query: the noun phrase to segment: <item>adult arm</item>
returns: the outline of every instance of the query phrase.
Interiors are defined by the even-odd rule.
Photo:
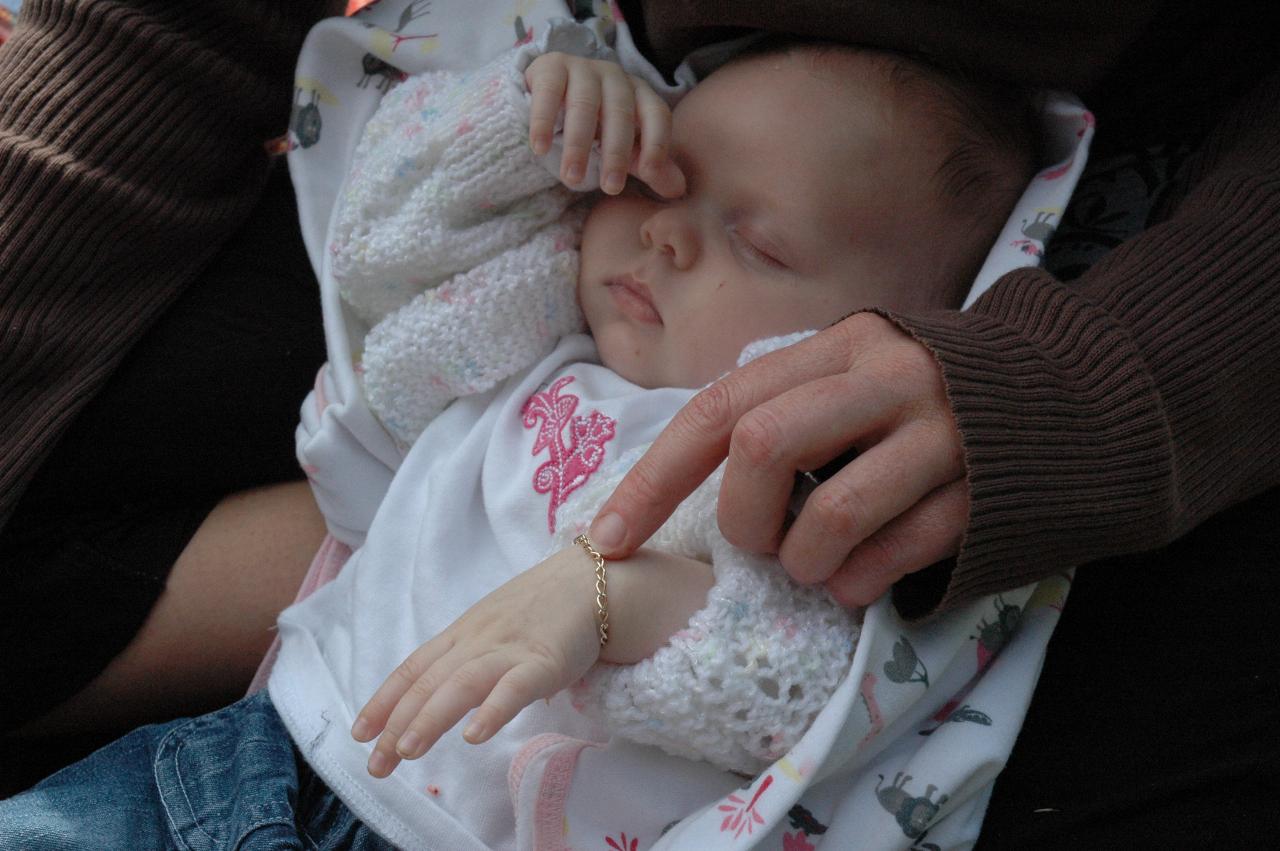
[[[263,142],[282,133],[288,122],[293,65],[306,30],[318,18],[341,10],[333,0],[280,3],[233,0],[196,4],[32,0],[24,4],[12,37],[0,51],[0,524],[9,516],[29,479],[80,409],[112,373],[130,346],[195,278],[257,202],[270,165]]]
[[[904,600],[912,610],[946,607],[1104,556],[1151,549],[1175,539],[1212,514],[1280,482],[1280,200],[1280,73],[1273,73],[1227,115],[1184,169],[1163,221],[1120,246],[1078,280],[1063,284],[1042,270],[1021,270],[1006,276],[968,312],[891,317],[937,356],[964,444],[971,509],[964,543],[939,602],[938,577]]]

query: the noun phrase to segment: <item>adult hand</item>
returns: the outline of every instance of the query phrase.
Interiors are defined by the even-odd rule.
[[[968,520],[969,506],[961,439],[949,406],[940,369],[930,352],[883,317],[860,312],[800,343],[758,359],[702,390],[679,412],[598,513],[590,532],[594,544],[607,556],[623,558],[640,546],[693,490],[727,458],[718,506],[719,528],[731,543],[751,551],[777,553],[785,569],[800,583],[823,582],[842,605],[869,605],[903,576],[957,552]],[[859,450],[856,457],[813,491],[792,524],[787,526],[787,509],[797,472],[816,470],[852,448]]]

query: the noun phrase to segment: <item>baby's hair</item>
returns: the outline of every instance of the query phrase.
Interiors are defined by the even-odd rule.
[[[967,238],[964,256],[957,258],[959,285],[967,287],[1031,176],[1038,157],[1032,92],[1025,87],[1001,82],[969,72],[943,70],[918,57],[826,41],[770,34],[753,43],[726,63],[731,64],[759,57],[794,55],[809,61],[814,72],[830,71],[841,57],[858,56],[870,58],[898,97],[913,104],[923,104],[933,121],[943,155],[933,177],[938,198]]]

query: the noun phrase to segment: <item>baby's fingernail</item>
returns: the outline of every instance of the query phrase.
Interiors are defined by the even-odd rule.
[[[370,774],[376,777],[381,777],[385,776],[389,773],[391,765],[390,758],[384,753],[380,751],[375,751],[371,756],[368,763],[368,770]]]
[[[372,724],[361,716],[356,719],[351,729],[351,735],[355,740],[363,742],[371,739],[374,733]]]
[[[591,525],[589,532],[590,539],[597,547],[607,550],[614,550],[623,544],[626,534],[626,527],[621,517],[616,514],[610,513],[596,518]]]
[[[565,181],[571,185],[575,185],[581,182],[585,173],[583,167],[579,164],[574,163],[569,165],[565,169],[564,177]]]
[[[397,742],[396,749],[399,754],[407,758],[413,758],[417,756],[421,750],[422,740],[417,734],[411,731],[408,731],[401,736]]]
[[[484,732],[484,728],[481,722],[474,720],[468,724],[463,733],[463,738],[471,742],[475,742],[481,739]]]
[[[608,194],[614,195],[620,193],[625,183],[625,174],[616,171],[612,171],[606,175],[601,188]]]
[[[532,148],[535,155],[540,156],[546,154],[550,147],[549,141],[544,137],[539,137],[532,140]]]

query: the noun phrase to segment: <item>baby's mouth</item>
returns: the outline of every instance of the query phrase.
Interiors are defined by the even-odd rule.
[[[620,310],[633,319],[646,324],[662,325],[663,321],[648,286],[629,275],[624,275],[607,280],[604,285],[610,292]]]

